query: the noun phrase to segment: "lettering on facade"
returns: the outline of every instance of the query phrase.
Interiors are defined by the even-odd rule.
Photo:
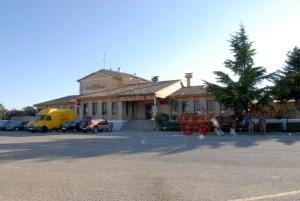
[[[92,90],[105,88],[105,86],[103,85],[97,84],[93,84],[95,85],[86,86],[86,90]]]

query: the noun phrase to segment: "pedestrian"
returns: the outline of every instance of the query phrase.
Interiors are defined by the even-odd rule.
[[[245,120],[245,124],[248,125],[248,133],[251,135],[255,134],[254,133],[254,123],[255,123],[251,116],[249,114]]]
[[[265,134],[266,132],[266,130],[267,122],[265,117],[261,117],[259,118],[260,132],[261,132]]]
[[[232,115],[230,118],[230,126],[231,124],[230,131],[231,136],[232,135],[236,135],[236,133],[237,121],[238,121],[235,116],[236,115]]]
[[[219,117],[215,118],[217,117],[213,117],[211,120],[211,121],[215,128],[215,133],[218,135],[224,135],[224,133],[221,129],[221,125],[219,123],[217,119]]]

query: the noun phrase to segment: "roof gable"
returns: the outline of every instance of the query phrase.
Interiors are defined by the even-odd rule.
[[[88,75],[83,77],[76,81],[78,81],[78,82],[82,81],[82,80],[92,76],[93,75],[100,74],[112,76],[116,78],[129,77],[136,78],[134,79],[139,79],[143,81],[150,82],[150,81],[141,77],[135,76],[137,75],[132,75],[130,74],[117,71],[103,69],[99,69],[101,70],[88,74]]]
[[[95,93],[86,95],[80,97],[96,97],[115,96],[130,96],[149,95],[154,95],[161,90],[175,84],[175,83],[179,83],[180,80],[171,80],[167,81],[153,82],[145,83],[129,84],[120,86],[109,90],[105,90]]]

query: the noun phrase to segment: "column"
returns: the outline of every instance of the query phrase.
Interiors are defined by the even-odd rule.
[[[182,101],[179,97],[178,102],[178,118],[181,114],[182,116]]]
[[[107,115],[110,120],[112,119],[112,100],[110,99],[111,100],[107,100]]]
[[[80,104],[79,115],[80,120],[83,116],[83,103],[81,102]]]
[[[220,115],[221,113],[221,104],[217,101],[215,101],[215,106],[214,111],[216,115]]]
[[[195,112],[194,109],[194,100],[189,100],[189,107],[190,111],[188,112],[194,113]]]
[[[118,101],[118,119],[121,120],[123,119],[123,102],[122,101]]]
[[[92,102],[90,99],[88,102],[88,115],[91,116],[92,116]]]
[[[100,98],[98,101],[98,114],[101,118],[102,116],[102,101]]]
[[[155,119],[156,114],[158,110],[158,108],[156,96],[155,95],[153,100],[152,115],[152,119]]]

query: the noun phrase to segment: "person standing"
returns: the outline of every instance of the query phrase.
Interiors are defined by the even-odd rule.
[[[236,115],[232,115],[230,118],[230,126],[231,124],[230,131],[231,136],[232,135],[236,135],[236,130],[238,119],[234,116]]]
[[[267,122],[265,117],[260,117],[262,118],[259,118],[260,132],[264,133],[265,135],[266,131]]]
[[[214,118],[211,119],[211,121],[215,128],[215,133],[218,135],[224,135],[223,131],[221,130],[221,126],[218,121],[219,118],[214,117]]]
[[[254,123],[255,123],[251,116],[249,115],[245,120],[245,124],[248,125],[248,133],[251,135],[255,134],[254,133]]]

